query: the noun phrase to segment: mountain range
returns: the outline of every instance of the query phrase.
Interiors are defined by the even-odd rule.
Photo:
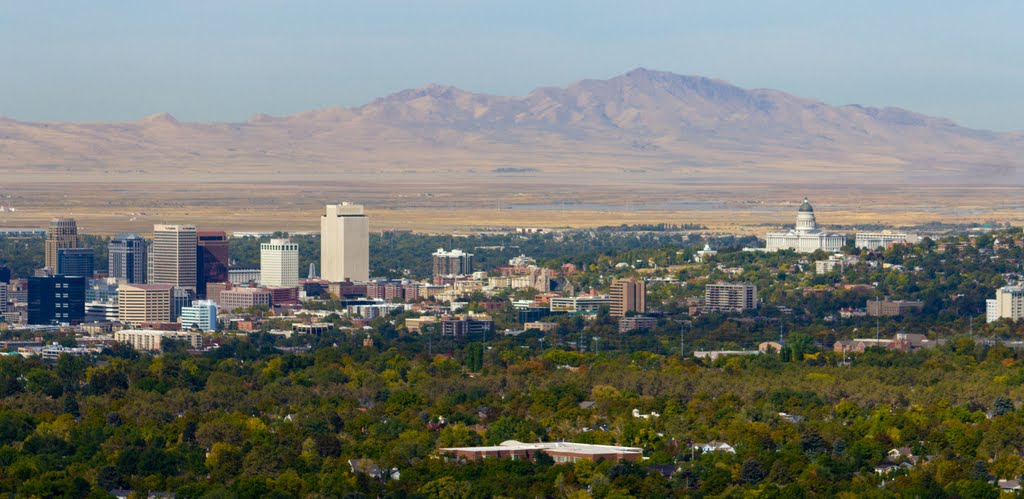
[[[999,176],[998,184],[1023,180],[1024,135],[962,128],[950,120],[890,107],[836,106],[774,90],[741,88],[720,80],[637,68],[608,80],[583,80],[562,88],[539,88],[520,98],[473,93],[452,86],[434,85],[401,91],[354,108],[332,107],[283,116],[256,115],[242,123],[184,123],[165,113],[133,122],[105,123],[32,123],[0,118],[0,163],[14,183],[40,172],[60,171],[69,178],[87,179],[92,172],[134,173],[138,182],[192,174],[197,179],[230,179],[238,175],[253,181],[266,173],[279,181],[311,175],[324,182],[401,172],[408,181],[440,171],[451,174],[524,172],[554,179],[584,177],[581,182],[617,182],[623,172],[633,172],[654,182],[689,178],[707,181],[737,177],[775,182],[872,182],[977,183]]]

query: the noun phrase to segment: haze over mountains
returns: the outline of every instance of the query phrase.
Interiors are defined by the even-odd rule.
[[[59,171],[73,178],[88,172],[134,173],[136,183],[189,172],[198,178],[229,180],[238,174],[256,183],[262,174],[275,175],[274,181],[313,177],[325,182],[402,172],[403,181],[416,182],[419,174],[475,172],[485,182],[487,173],[523,172],[557,181],[572,179],[586,184],[619,183],[624,172],[653,181],[726,181],[738,175],[745,180],[870,183],[896,181],[950,184],[965,182],[1002,184],[1023,180],[1024,134],[1000,133],[963,128],[947,119],[926,116],[902,109],[831,105],[773,90],[743,89],[719,80],[640,69],[607,80],[583,80],[562,88],[540,88],[521,98],[472,93],[455,87],[435,85],[402,91],[355,108],[331,107],[280,117],[257,114],[245,123],[184,123],[165,113],[125,123],[28,123],[0,118],[0,162],[12,182],[29,181],[33,173]]]

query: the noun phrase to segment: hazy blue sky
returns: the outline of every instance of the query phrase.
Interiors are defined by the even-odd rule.
[[[257,112],[284,114],[333,105],[354,106],[398,90],[436,82],[492,94],[523,95],[538,86],[562,86],[582,78],[606,78],[640,67],[720,78],[741,86],[774,88],[835,104],[891,105],[951,118],[963,125],[1000,130],[1024,130],[1024,27],[1024,3],[1019,0],[955,1],[757,1],[449,0],[279,0],[49,1],[0,0],[0,115],[25,120],[131,120],[165,110],[184,120],[242,120]]]

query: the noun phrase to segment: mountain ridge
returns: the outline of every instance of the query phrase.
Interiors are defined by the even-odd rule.
[[[896,107],[871,107],[854,104],[838,106],[772,89],[745,89],[719,79],[638,68],[610,79],[581,79],[564,87],[538,87],[524,96],[502,96],[471,92],[452,85],[431,84],[392,93],[355,107],[332,106],[279,116],[257,113],[241,123],[180,121],[168,113],[158,113],[133,122],[33,123],[0,118],[0,164],[31,170],[33,165],[62,166],[71,169],[132,164],[144,171],[150,166],[176,166],[185,161],[206,163],[224,172],[272,170],[286,164],[322,165],[326,176],[342,174],[359,162],[374,163],[378,170],[419,168],[427,171],[436,156],[462,170],[484,161],[504,163],[540,163],[538,171],[586,170],[587,163],[617,161],[669,176],[679,167],[715,167],[721,175],[732,174],[739,164],[762,165],[765,174],[833,168],[852,176],[858,167],[900,178],[934,177],[936,171],[969,177],[992,170],[1021,177],[1024,134],[970,129],[950,120]]]

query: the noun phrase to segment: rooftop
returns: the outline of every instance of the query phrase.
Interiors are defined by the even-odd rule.
[[[633,447],[602,445],[565,442],[551,442],[525,443],[514,440],[507,440],[496,446],[441,448],[440,452],[456,452],[460,451],[479,452],[511,451],[520,450],[524,451],[531,450],[554,450],[584,455],[596,455],[612,453],[624,453],[639,454],[643,452],[641,448]]]

